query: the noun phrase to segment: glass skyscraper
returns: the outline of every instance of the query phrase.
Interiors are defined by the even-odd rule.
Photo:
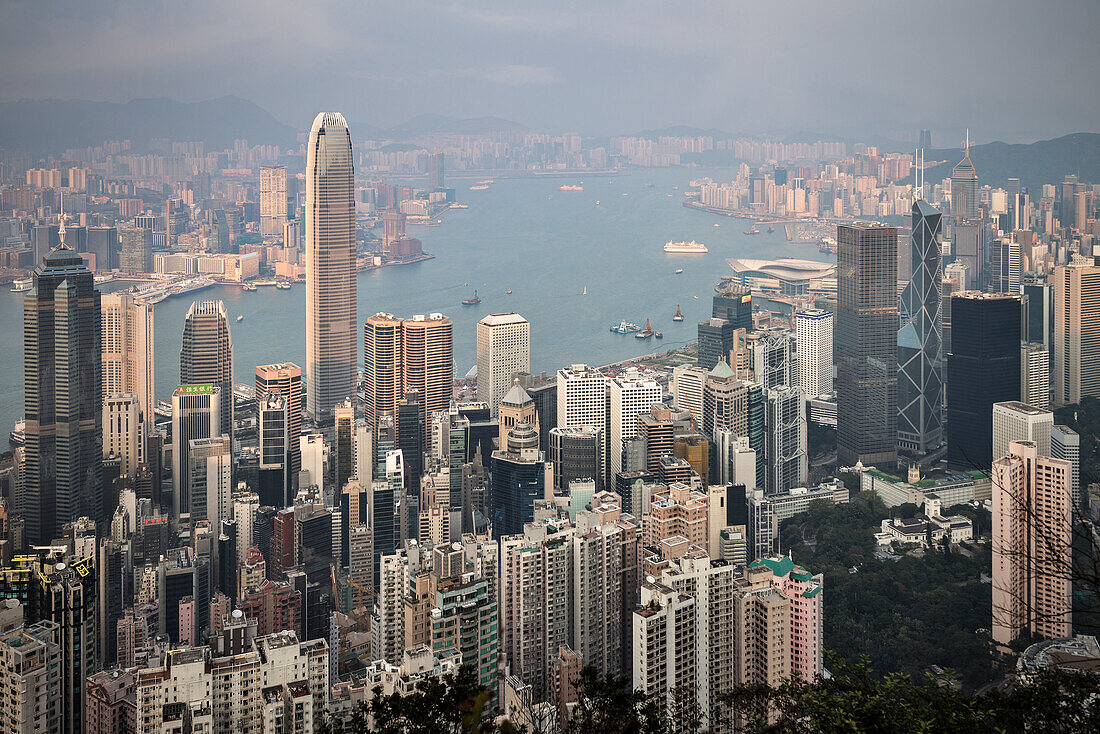
[[[892,464],[897,460],[898,389],[897,360],[898,297],[897,292],[897,228],[876,224],[858,223],[838,227],[836,339],[838,432],[838,457],[842,465]]]
[[[345,120],[340,113],[320,113],[313,121],[307,152],[305,221],[306,241],[306,339],[307,413],[317,421],[330,418],[336,405],[355,393],[357,358],[355,319],[357,301],[354,182],[350,134]]]

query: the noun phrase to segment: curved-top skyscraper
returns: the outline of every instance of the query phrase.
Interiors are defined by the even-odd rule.
[[[305,222],[306,252],[306,330],[307,412],[315,421],[332,417],[334,406],[355,393],[356,361],[356,260],[353,162],[350,135],[345,119],[338,113],[319,113],[311,128],[307,158]]]

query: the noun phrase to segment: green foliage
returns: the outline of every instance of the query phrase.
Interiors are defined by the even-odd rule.
[[[1075,430],[1080,436],[1080,469],[1081,487],[1085,488],[1090,483],[1100,482],[1100,400],[1096,397],[1086,397],[1078,404],[1064,406],[1055,411],[1055,423],[1066,425]]]
[[[833,677],[813,683],[792,680],[775,689],[757,685],[736,688],[724,697],[734,721],[739,722],[747,732],[771,731],[792,734],[853,734],[877,732],[954,732],[983,733],[1029,731],[1067,733],[1100,731],[1100,700],[1095,699],[1100,680],[1096,675],[1050,672],[1017,684],[1007,691],[995,690],[973,698],[930,676],[915,678],[893,673],[880,678],[872,672],[865,659],[853,664],[831,657],[828,663]]]
[[[955,671],[961,682],[972,689],[985,683],[993,677],[995,656],[987,635],[975,632],[991,624],[991,588],[979,579],[992,565],[988,549],[977,545],[968,549],[969,554],[944,551],[941,545],[926,551],[922,557],[904,556],[899,560],[877,560],[873,534],[890,511],[880,505],[873,510],[868,496],[860,494],[845,506],[814,502],[809,512],[789,520],[782,529],[783,548],[790,549],[794,560],[812,571],[824,573],[828,612],[824,617],[824,648],[840,652],[850,663],[866,658],[876,671],[920,676],[931,664]]]
[[[592,666],[585,666],[577,683],[578,701],[570,720],[564,730],[564,734],[669,734],[672,730],[666,713],[660,705],[644,696],[641,692],[632,690],[628,676],[609,675],[603,678]]]

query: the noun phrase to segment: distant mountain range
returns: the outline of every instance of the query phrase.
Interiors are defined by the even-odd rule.
[[[144,149],[152,138],[168,138],[178,141],[203,141],[209,149],[220,150],[232,146],[234,140],[244,138],[254,144],[263,143],[285,146],[295,144],[298,131],[278,121],[269,112],[251,102],[232,95],[200,102],[186,103],[168,99],[137,99],[123,104],[80,100],[22,100],[0,103],[0,146],[39,153],[58,152],[70,148],[98,145],[107,140],[130,139],[138,150]]]
[[[971,157],[981,184],[1003,186],[1009,178],[1019,178],[1022,185],[1028,186],[1033,199],[1038,197],[1041,185],[1045,183],[1058,183],[1068,174],[1077,174],[1083,182],[1100,182],[1100,133],[1074,133],[1057,138],[1026,144],[1009,144],[997,142],[970,147]],[[943,164],[926,170],[925,176],[928,182],[936,182],[951,175],[951,169],[961,159],[962,151],[957,149],[925,150],[926,160],[945,160]]]

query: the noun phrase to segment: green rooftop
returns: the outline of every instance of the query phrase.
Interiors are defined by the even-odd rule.
[[[781,577],[786,576],[792,572],[796,567],[792,559],[788,557],[784,557],[778,560],[766,558],[760,559],[750,564],[750,567],[756,567],[765,566],[771,570],[773,575]]]
[[[812,598],[819,594],[821,590],[821,586],[815,586],[809,589],[808,589],[801,594],[804,598]]]

